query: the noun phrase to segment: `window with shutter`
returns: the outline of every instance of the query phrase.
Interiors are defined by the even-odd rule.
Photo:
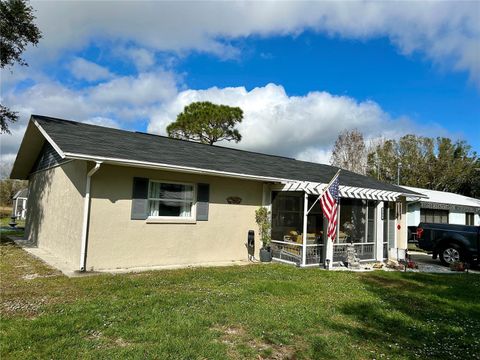
[[[150,181],[148,195],[148,213],[149,217],[162,218],[193,218],[194,192],[194,184],[171,183],[156,181]]]

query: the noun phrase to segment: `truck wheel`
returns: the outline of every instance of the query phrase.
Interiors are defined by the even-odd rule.
[[[462,252],[460,246],[459,246],[455,244],[447,244],[447,245],[443,247],[439,254],[440,256],[440,261],[441,261],[443,265],[447,265],[447,266],[456,261],[460,261],[463,259]]]

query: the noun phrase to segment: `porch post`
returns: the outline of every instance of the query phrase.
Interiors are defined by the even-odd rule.
[[[332,269],[333,265],[333,246],[334,242],[329,239],[328,236],[325,236],[325,264],[327,264],[326,260],[328,259],[329,260],[328,265],[328,269]],[[324,222],[324,233],[328,227],[328,222],[326,219]],[[337,231],[337,238],[338,236],[338,229]]]
[[[303,236],[302,241],[303,239],[302,252],[302,266],[306,266],[306,252],[307,246],[306,248],[307,242],[307,231],[308,211],[308,195],[305,191],[304,194],[304,206],[303,227]]]
[[[324,263],[326,267],[327,261],[325,260],[329,260],[328,265],[328,269],[332,269],[333,267],[334,244],[334,242],[329,239],[327,235],[326,235],[329,224],[328,220],[324,218],[324,224],[323,224],[325,252]],[[336,239],[335,241],[337,241],[339,235],[340,221],[340,217],[341,199],[339,199],[337,211],[338,215],[337,228],[336,235]]]
[[[271,184],[265,183],[263,184],[262,199],[262,207],[266,208],[268,212],[268,220],[271,226],[272,224],[272,195]],[[255,244],[255,249],[260,249],[262,245],[260,242],[259,244]],[[255,252],[254,256],[260,256],[259,251],[260,250],[255,250]],[[271,235],[272,228],[270,225],[270,237]]]
[[[262,203],[262,207],[266,207],[269,212],[271,212],[271,185],[267,183],[265,183],[263,184]]]
[[[382,201],[379,201],[376,207],[375,212],[375,226],[376,232],[375,237],[376,251],[376,261],[383,261],[384,257],[383,250],[384,236],[384,232],[383,230],[384,226],[382,218],[383,208],[386,204]]]

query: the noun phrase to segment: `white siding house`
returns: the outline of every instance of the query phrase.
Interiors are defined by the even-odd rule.
[[[26,218],[26,214],[28,195],[28,188],[26,188],[19,191],[14,195],[13,200],[13,215],[20,219],[24,220]]]
[[[404,188],[423,194],[429,198],[407,198],[408,203],[407,222],[407,226],[417,226],[421,222],[428,222],[443,223],[463,225],[473,225],[480,226],[480,200],[453,193],[404,186]]]

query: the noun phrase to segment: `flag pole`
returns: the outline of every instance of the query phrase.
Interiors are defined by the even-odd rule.
[[[318,201],[324,194],[325,192],[335,180],[339,175],[341,171],[341,169],[339,169],[335,175],[323,190],[321,194],[320,194],[312,205],[307,211],[307,215],[308,215]]]

